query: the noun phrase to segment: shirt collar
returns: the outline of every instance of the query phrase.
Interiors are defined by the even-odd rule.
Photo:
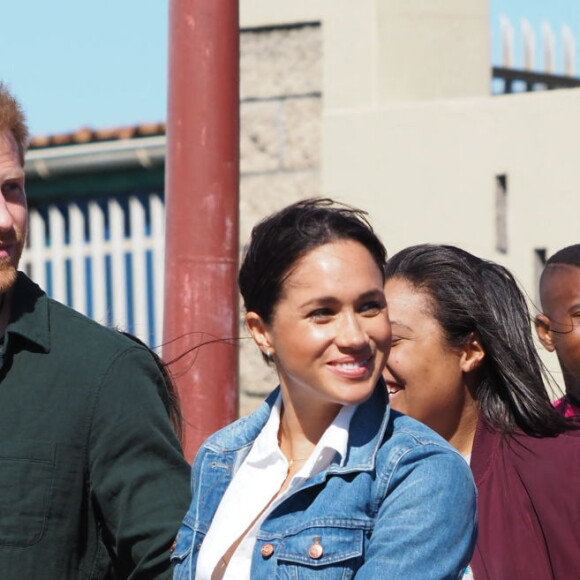
[[[6,333],[9,344],[11,335],[17,335],[39,346],[45,352],[50,352],[49,299],[43,291],[22,272],[19,272],[12,292],[11,311]]]
[[[328,466],[337,455],[340,457],[339,465],[343,465],[347,452],[350,421],[358,405],[349,405],[343,407],[323,434],[308,460],[300,470],[298,475],[311,475]],[[278,436],[282,403],[282,398],[279,392],[266,423],[255,441],[248,459],[254,464],[272,459],[283,454],[279,449]]]
[[[370,398],[357,406],[349,425],[348,442],[345,460],[342,466],[332,467],[333,471],[338,472],[366,471],[374,468],[377,453],[383,440],[389,437],[392,429],[391,412],[388,404],[386,387],[381,377]],[[225,427],[208,438],[203,446],[208,450],[220,454],[232,452],[236,454],[235,465],[239,465],[245,458],[270,417],[272,408],[281,392],[278,386],[254,412]]]

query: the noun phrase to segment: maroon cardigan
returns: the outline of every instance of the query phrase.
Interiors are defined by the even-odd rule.
[[[503,437],[480,420],[477,426],[471,458],[471,466],[478,491],[478,511],[479,529],[477,543],[471,564],[475,580],[580,580],[580,431],[567,432],[556,437],[537,438],[521,434]]]

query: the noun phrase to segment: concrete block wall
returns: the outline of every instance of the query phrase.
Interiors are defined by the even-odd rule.
[[[320,26],[308,22],[278,27],[262,27],[243,30],[241,34],[240,91],[241,108],[240,149],[240,245],[243,252],[249,239],[252,227],[262,218],[296,200],[321,194],[321,141],[322,89],[322,39]],[[275,373],[266,365],[243,324],[243,305],[240,306],[240,414],[245,415],[256,407],[277,383]]]

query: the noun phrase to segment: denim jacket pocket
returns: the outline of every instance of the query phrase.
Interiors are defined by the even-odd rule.
[[[345,579],[352,578],[363,560],[364,546],[364,529],[356,527],[316,526],[306,528],[295,534],[284,537],[276,548],[276,552],[279,569],[278,578],[289,579],[299,578],[303,579],[310,578],[311,573],[318,580]]]
[[[51,493],[54,479],[55,461],[55,449],[53,444],[39,441],[16,441],[1,443],[0,448],[0,507],[0,545],[18,547],[27,547],[39,542],[44,534],[51,505]]]

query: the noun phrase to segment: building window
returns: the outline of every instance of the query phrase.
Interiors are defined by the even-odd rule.
[[[535,298],[535,305],[538,312],[542,312],[541,305],[539,287],[539,281],[547,260],[547,253],[545,248],[539,248],[534,250],[534,286],[535,290],[534,294]]]
[[[508,252],[508,225],[507,190],[507,174],[496,175],[495,211],[496,229],[496,250],[504,254]]]

